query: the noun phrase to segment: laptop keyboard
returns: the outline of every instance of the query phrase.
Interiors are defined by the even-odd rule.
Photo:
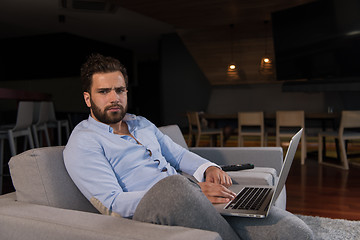
[[[260,188],[252,187],[245,187],[226,207],[226,209],[242,209],[253,210],[257,210],[259,209],[266,198],[266,197],[270,192],[271,188],[264,188],[258,187]]]

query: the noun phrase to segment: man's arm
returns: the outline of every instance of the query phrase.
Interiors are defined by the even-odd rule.
[[[236,195],[235,193],[228,189],[228,187],[232,185],[232,181],[229,175],[218,167],[210,166],[211,167],[207,168],[204,174],[205,176],[205,182],[200,182],[198,183],[206,197],[214,204],[221,203],[226,203],[232,200]]]
[[[196,172],[200,166],[210,163],[209,161],[194,153],[193,153],[174,142],[170,137],[164,134],[153,124],[153,130],[161,149],[161,154],[165,157],[166,161],[170,163],[177,171],[181,171],[193,176],[199,181],[203,181],[203,174],[206,169],[205,167],[200,174]],[[210,165],[216,165],[215,163]]]
[[[232,185],[232,181],[230,177],[227,173],[223,171],[219,168],[218,167],[210,166],[211,167],[207,168],[204,174],[204,175],[206,182],[220,184],[226,187],[230,187]]]
[[[189,151],[181,147],[175,143],[167,136],[162,133],[156,128],[156,132],[157,138],[161,146],[163,153],[167,159],[176,159],[175,162],[178,162],[179,170],[183,171],[195,177],[199,181],[199,185],[206,196],[212,203],[224,203],[229,201],[235,197],[235,193],[229,190],[228,187],[232,185],[232,181],[228,174],[221,170],[221,168],[196,154]]]
[[[124,217],[129,217],[133,215],[138,204],[144,195],[146,191],[124,192],[118,181],[112,168],[103,153],[100,147],[95,144],[89,136],[87,141],[78,136],[69,139],[69,141],[64,151],[64,160],[66,168],[70,176],[78,188],[89,201],[93,203],[95,202],[100,203],[109,210],[117,213]]]

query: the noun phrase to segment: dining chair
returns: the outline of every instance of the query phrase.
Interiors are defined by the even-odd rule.
[[[33,138],[31,130],[32,121],[33,121],[34,102],[26,101],[20,101],[18,105],[17,113],[16,122],[15,124],[4,125],[0,126],[0,186],[0,194],[2,191],[3,169],[4,159],[4,141],[8,139],[10,150],[11,156],[15,156],[18,152],[18,143],[17,139],[21,137],[25,137],[24,143],[24,147],[23,152],[27,147],[28,142],[31,149],[35,147],[34,146]]]
[[[350,140],[360,140],[360,111],[342,111],[341,116],[340,123],[338,131],[323,131],[318,134],[318,160],[319,164],[324,164],[332,166],[341,168],[347,170],[349,169],[349,165],[347,153],[347,142]],[[326,137],[332,138],[339,141],[341,165],[330,163],[323,162],[323,142],[326,141]],[[326,151],[325,154],[326,156]]]
[[[56,128],[57,130],[57,142],[59,146],[62,145],[62,128],[66,129],[65,130],[65,134],[66,139],[68,139],[70,135],[70,131],[69,122],[67,119],[57,119],[56,116],[54,104],[51,100],[51,102],[47,102],[49,106],[49,117],[48,122],[47,124],[49,128]]]
[[[32,128],[35,145],[37,148],[41,146],[43,146],[42,134],[40,133],[44,133],[47,146],[51,146],[47,123],[49,119],[49,106],[48,102],[44,101],[40,101],[42,102],[35,102],[34,108],[33,121]]]
[[[263,147],[265,142],[264,112],[238,112],[238,146],[243,148],[244,144],[244,136],[259,136],[260,138],[260,146]]]
[[[188,141],[189,147],[192,140],[193,136],[196,136],[196,142],[195,147],[199,147],[201,136],[206,135],[210,136],[210,145],[213,146],[213,137],[217,137],[218,134],[221,148],[223,145],[223,133],[222,129],[219,129],[207,128],[207,126],[202,127],[200,120],[199,113],[197,112],[187,112],[187,114],[189,125],[189,137]]]
[[[304,129],[302,134],[301,143],[301,164],[303,165],[305,162],[306,157],[307,153],[306,143],[305,124],[305,115],[304,111],[276,111],[276,146],[280,146],[281,144],[281,138],[291,138],[300,128]]]

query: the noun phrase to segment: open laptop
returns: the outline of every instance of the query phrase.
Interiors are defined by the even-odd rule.
[[[232,186],[231,190],[236,192],[239,191],[235,199],[226,204],[216,204],[214,205],[218,212],[223,215],[244,217],[265,218],[268,214],[273,204],[278,197],[284,186],[298,146],[300,140],[302,135],[303,129],[300,129],[292,138],[289,145],[282,167],[277,184],[274,186],[265,186],[255,185],[251,186],[235,185]]]

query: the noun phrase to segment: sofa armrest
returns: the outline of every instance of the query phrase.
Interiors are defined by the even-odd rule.
[[[276,173],[271,173],[279,175],[280,173],[283,162],[283,151],[281,147],[196,147],[192,148],[189,148],[189,150],[219,165],[220,165],[251,163],[257,168],[250,170],[245,170],[239,172],[241,180],[237,180],[237,177],[230,174],[235,181],[239,181],[239,183],[246,184],[258,184],[258,182],[262,180],[261,178],[253,179],[257,177],[257,170],[262,171],[261,167],[262,168],[272,168],[276,170]],[[275,204],[278,208],[286,209],[286,190],[285,185],[283,189]],[[259,174],[265,177],[269,175],[263,174]],[[271,169],[267,169],[268,172]]]
[[[241,164],[248,163],[252,163],[256,167],[265,167],[274,168],[279,176],[279,174],[283,163],[283,151],[281,147],[192,147],[194,148],[189,148],[189,150],[219,165]]]
[[[203,230],[174,226],[166,226],[140,222],[132,220],[93,213],[79,211],[46,206],[16,201],[14,194],[0,196],[0,239],[19,240],[25,239],[34,240],[45,240],[49,239],[58,240],[66,239],[89,240],[104,240],[127,239],[135,240],[150,239],[148,240],[169,239],[180,240],[184,239],[203,240],[219,240],[221,239],[218,233]]]

